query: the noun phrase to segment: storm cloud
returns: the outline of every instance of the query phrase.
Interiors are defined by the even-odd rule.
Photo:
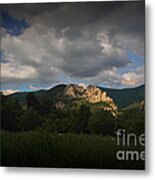
[[[145,9],[144,5],[144,1],[135,1],[125,2],[99,2],[67,3],[24,4],[15,4],[1,5],[1,10],[6,13],[0,15],[3,21],[1,29],[1,71],[2,87],[5,89],[18,89],[24,85],[27,89],[33,86],[48,87],[60,83],[69,83],[102,84],[106,86],[118,88],[127,87],[132,87],[140,85],[144,83],[144,51]],[[136,64],[136,59],[130,59],[128,53],[134,53],[143,60],[140,66]],[[10,18],[14,19],[14,26],[9,23],[13,23]]]

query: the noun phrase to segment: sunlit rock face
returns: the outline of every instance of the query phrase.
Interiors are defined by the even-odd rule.
[[[82,94],[83,95],[85,90],[84,87],[76,85],[77,84],[71,84],[67,86],[64,92],[65,95],[70,96],[74,98],[82,98]]]
[[[107,102],[106,103],[110,105],[101,107],[105,110],[117,110],[117,107],[113,101],[113,99],[108,96],[107,96],[106,92],[102,91],[100,88],[90,85],[86,88],[82,87],[84,86],[79,86],[75,84],[71,84],[67,86],[64,91],[64,95],[68,96],[72,98],[82,99],[86,100],[91,103]]]
[[[84,94],[85,94],[85,96],[88,100],[89,102],[94,103],[100,102],[103,101],[107,101],[107,97],[106,92],[101,91],[99,88],[92,86],[88,86]]]

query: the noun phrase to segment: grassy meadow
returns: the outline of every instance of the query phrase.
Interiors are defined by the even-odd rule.
[[[2,131],[1,134],[1,166],[16,166],[23,167],[21,166],[30,167],[48,167],[71,168],[93,168],[116,169],[144,169],[144,161],[118,161],[116,158],[117,147],[115,138],[111,136],[106,137],[98,135],[87,135],[67,134],[63,134],[43,133],[38,131],[28,132],[23,132],[13,133]],[[139,147],[135,147],[139,149],[140,151]]]

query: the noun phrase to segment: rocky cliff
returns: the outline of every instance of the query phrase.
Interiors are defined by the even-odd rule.
[[[100,107],[103,108],[105,110],[111,110],[116,111],[117,109],[117,107],[113,101],[109,96],[107,96],[106,92],[102,91],[101,89],[94,86],[90,85],[86,88],[82,87],[84,86],[79,86],[75,84],[71,84],[67,86],[64,91],[64,95],[74,99],[79,99],[79,100],[81,99],[86,100],[90,103],[92,103],[107,102],[105,103],[109,105],[108,106],[104,106]]]

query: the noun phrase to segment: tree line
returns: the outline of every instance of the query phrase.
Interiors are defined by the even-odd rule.
[[[7,96],[1,95],[1,129],[8,131],[14,132],[21,131],[21,132],[26,131],[40,130],[41,131],[55,133],[74,133],[81,134],[79,133],[95,134],[110,135],[114,135],[115,131],[119,128],[125,129],[130,132],[136,132],[139,134],[144,132],[144,124],[145,126],[144,119],[145,115],[144,109],[140,111],[140,108],[132,108],[121,111],[119,115],[115,117],[112,115],[110,111],[105,111],[100,109],[92,112],[90,106],[82,104],[78,107],[73,105],[69,105],[62,109],[58,109],[54,106],[52,102],[48,101],[40,103],[33,93],[27,93],[26,100],[26,107],[21,107],[17,100]]]

